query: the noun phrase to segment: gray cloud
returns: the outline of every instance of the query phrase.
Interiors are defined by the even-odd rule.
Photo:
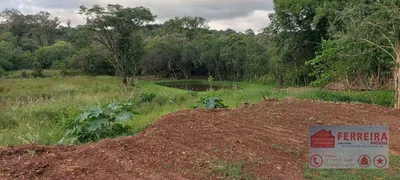
[[[110,3],[131,7],[142,6],[150,8],[155,15],[157,15],[157,22],[163,22],[170,18],[178,16],[199,16],[207,18],[209,20],[211,28],[220,29],[226,29],[227,26],[238,31],[243,31],[249,28],[257,30],[268,25],[269,21],[267,16],[269,12],[273,11],[273,0],[186,0],[115,0],[111,2],[108,0],[0,0],[0,9],[11,8],[16,8],[25,13],[36,13],[40,11],[47,11],[58,17],[65,22],[70,19],[74,25],[84,23],[83,19],[77,13],[80,5],[84,5],[90,7],[95,4],[98,4],[104,6]]]
[[[250,28],[254,30],[257,33],[268,25],[270,21],[268,15],[274,11],[268,11],[256,10],[248,16],[244,17],[240,17],[231,19],[227,19],[210,21],[209,24],[212,27],[216,29],[222,29],[222,30],[230,28],[240,32],[243,32]]]
[[[33,6],[40,7],[48,9],[75,9],[79,7],[81,5],[86,3],[87,1],[83,0],[22,0],[25,5],[29,6]],[[92,0],[88,1],[92,3]],[[95,2],[94,0],[93,2]]]
[[[16,1],[8,0],[0,0],[0,6],[1,10],[3,10],[7,8],[17,8],[20,3],[21,0],[14,0]]]

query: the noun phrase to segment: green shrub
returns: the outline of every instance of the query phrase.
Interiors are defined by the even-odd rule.
[[[13,128],[17,126],[18,126],[18,122],[12,119],[13,118],[5,115],[4,115],[0,117],[0,130],[8,129],[9,128]]]
[[[58,60],[54,62],[52,66],[52,69],[56,69],[59,70],[61,76],[66,76],[67,74],[67,70],[68,72],[67,66],[65,62],[61,60]]]
[[[152,102],[156,95],[153,93],[143,93],[142,95],[141,93],[140,100],[142,102]]]
[[[33,63],[33,69],[32,74],[34,78],[41,77],[43,77],[43,73],[42,64],[40,62],[36,61]]]
[[[97,141],[104,138],[108,138],[126,135],[129,135],[132,129],[124,123],[133,119],[135,115],[131,112],[132,104],[130,103],[121,104],[117,103],[113,103],[103,106],[96,106],[92,108],[86,110],[69,125],[69,129],[62,139],[61,138],[60,143],[74,143],[78,142],[83,143]]]
[[[0,66],[0,77],[5,76],[6,75],[6,71]]]
[[[69,59],[68,64],[68,68],[71,69],[77,70],[89,75],[115,75],[115,69],[110,61],[112,59],[112,55],[109,51],[104,51],[104,47],[98,43],[93,43],[93,44],[85,48],[83,48],[78,51]]]
[[[206,97],[202,97],[196,106],[193,107],[198,108],[202,107],[210,109],[225,108],[229,108],[223,102],[222,98],[220,97],[214,97],[204,96]]]
[[[250,174],[246,172],[243,171],[244,165],[243,163],[236,163],[221,161],[212,161],[210,165],[210,167],[212,170],[214,172],[222,174],[224,178],[222,179],[231,179],[235,180],[244,179],[242,180],[252,179]]]
[[[208,77],[208,81],[210,88],[211,91],[213,89],[213,85],[214,79],[211,75]]]
[[[20,76],[22,77],[20,78],[29,78],[30,75],[25,71],[22,71]]]
[[[187,92],[190,96],[195,97],[199,94],[195,91],[188,90]]]

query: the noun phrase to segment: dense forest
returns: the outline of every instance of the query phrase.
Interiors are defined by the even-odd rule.
[[[274,82],[281,86],[303,86],[307,85],[320,86],[339,85],[347,89],[394,89],[399,92],[400,86],[400,0],[363,0],[359,1],[341,0],[274,0],[275,12],[270,15],[271,23],[261,31],[249,29],[245,32],[236,32],[231,29],[217,31],[209,28],[206,19],[201,17],[175,17],[162,24],[154,24],[156,16],[146,7],[124,7],[120,5],[110,5],[103,7],[97,5],[90,7],[81,6],[79,13],[86,20],[86,24],[72,27],[70,22],[61,22],[46,12],[40,12],[36,14],[24,14],[15,9],[5,9],[0,16],[0,75],[6,75],[8,71],[32,69],[32,74],[25,76],[40,77],[43,69],[57,69],[65,75],[79,72],[90,75],[119,75],[125,85],[133,84],[132,77],[140,75],[155,75],[159,77],[181,79],[197,76],[211,76],[217,80]],[[400,102],[400,96],[396,95],[396,102]]]

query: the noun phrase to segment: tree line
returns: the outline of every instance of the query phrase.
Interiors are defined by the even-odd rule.
[[[129,84],[132,77],[138,75],[154,75],[176,79],[189,78],[194,75],[210,75],[219,80],[240,80],[257,78],[267,74],[268,68],[267,46],[261,35],[257,35],[250,29],[244,33],[238,33],[231,29],[222,31],[210,30],[206,19],[201,17],[175,17],[162,24],[153,24],[155,17],[148,8],[140,7],[133,8],[116,5],[109,5],[105,7],[96,5],[90,8],[81,6],[79,13],[87,20],[86,24],[74,27],[62,25],[58,18],[50,18],[50,14],[46,12],[41,12],[35,15],[25,15],[17,10],[6,10],[2,12],[3,21],[0,25],[0,52],[3,56],[0,60],[0,67],[7,71],[25,69],[32,69],[38,66],[43,69],[77,70],[90,75],[120,75],[124,84]],[[43,13],[47,16],[39,20]]]
[[[175,17],[162,24],[154,24],[155,17],[149,8],[141,7],[124,7],[120,5],[81,7],[79,13],[86,20],[86,24],[72,27],[70,21],[63,25],[57,18],[53,18],[46,12],[30,15],[26,15],[14,9],[6,9],[1,13],[0,24],[0,72],[23,69],[59,69],[63,71],[76,70],[91,75],[119,75],[125,85],[131,84],[132,78],[137,75],[153,75],[172,78],[189,78],[195,75],[207,75],[219,80],[250,80],[271,79],[281,86],[302,86],[306,85],[323,86],[338,83],[350,88],[365,89],[393,89],[400,92],[400,20],[400,0],[363,0],[359,1],[341,0],[289,0],[274,0],[274,13],[270,15],[271,23],[264,29],[256,33],[250,29],[243,33],[230,29],[218,31],[210,29],[205,18],[199,17]],[[396,95],[396,103],[400,101],[400,96]]]

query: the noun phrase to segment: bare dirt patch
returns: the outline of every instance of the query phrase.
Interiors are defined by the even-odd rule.
[[[78,146],[54,146],[48,147],[33,145],[0,148],[0,179],[214,179],[224,177],[220,173],[213,171],[211,167],[214,162],[222,162],[243,163],[243,170],[255,179],[302,179],[307,157],[308,133],[308,126],[316,124],[379,125],[390,125],[391,154],[400,154],[400,110],[371,105],[359,104],[330,103],[306,100],[291,100],[283,101],[271,100],[255,105],[249,105],[236,110],[186,110],[174,113],[162,118],[156,123],[143,132],[134,137],[124,137],[116,139],[110,139],[91,144]]]

